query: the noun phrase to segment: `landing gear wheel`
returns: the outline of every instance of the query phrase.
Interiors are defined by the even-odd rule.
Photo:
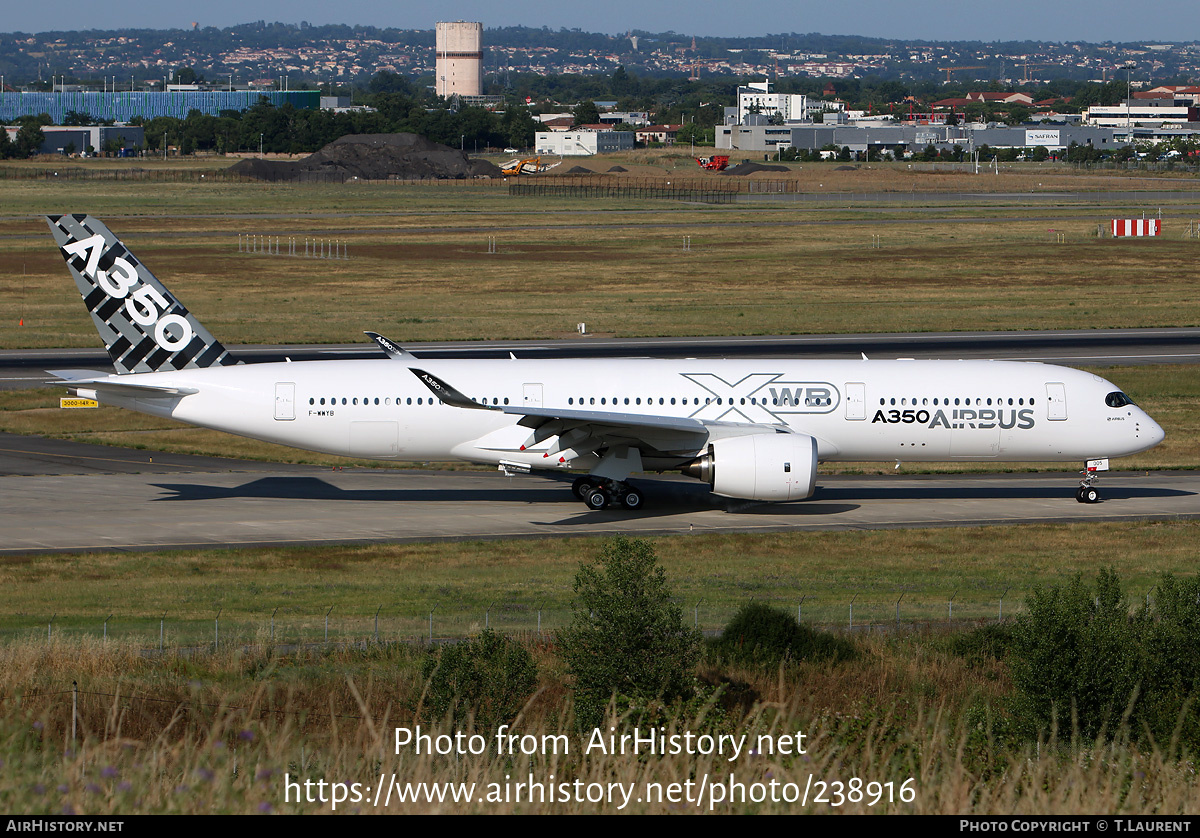
[[[644,500],[643,496],[636,490],[631,490],[622,495],[621,502],[625,509],[630,510],[636,510],[642,507]]]
[[[1081,486],[1077,489],[1076,498],[1077,502],[1082,503],[1086,503],[1085,494],[1085,487]]]
[[[589,496],[596,488],[595,482],[590,478],[586,476],[580,476],[573,481],[572,490],[577,498],[586,502]]]
[[[1084,503],[1095,503],[1099,502],[1100,498],[1098,491],[1093,487],[1084,487],[1081,492]]]
[[[606,508],[611,504],[611,499],[607,492],[597,489],[588,494],[585,502],[590,509],[599,511]]]

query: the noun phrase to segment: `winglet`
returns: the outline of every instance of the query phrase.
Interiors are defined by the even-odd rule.
[[[499,411],[500,408],[480,404],[469,398],[447,383],[427,372],[420,369],[410,367],[410,371],[424,384],[444,403],[451,406],[469,409],[492,410]]]
[[[378,333],[371,331],[364,331],[366,335],[376,342],[386,355],[393,359],[412,362],[417,360],[413,355],[387,338]]]

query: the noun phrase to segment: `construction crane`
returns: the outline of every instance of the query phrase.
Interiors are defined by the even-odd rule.
[[[989,66],[956,66],[954,67],[943,67],[938,70],[946,72],[946,84],[951,83],[951,71],[968,70],[989,69]]]

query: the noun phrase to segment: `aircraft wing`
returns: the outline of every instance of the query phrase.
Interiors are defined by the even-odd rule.
[[[75,389],[79,388],[106,392],[116,395],[141,398],[172,398],[194,394],[200,391],[194,388],[139,384],[130,382],[117,377],[103,375],[91,370],[47,370],[49,374],[61,379],[63,385]]]
[[[656,448],[665,435],[685,435],[696,448],[701,448],[709,439],[756,434],[791,433],[790,429],[781,425],[708,421],[687,417],[664,416],[606,411],[520,406],[484,405],[471,399],[443,380],[423,370],[409,368],[443,403],[465,409],[488,410],[522,417],[518,424],[531,428],[534,432],[527,445],[531,445],[553,436],[565,439],[572,436],[581,441],[585,433],[590,441],[604,442],[644,440]]]

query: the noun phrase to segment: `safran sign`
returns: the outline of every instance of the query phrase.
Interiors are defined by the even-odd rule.
[[[1036,147],[1040,146],[1048,148],[1061,147],[1061,131],[1056,129],[1054,130],[1035,130],[1027,129],[1025,145],[1028,147]]]
[[[100,406],[98,401],[92,399],[72,397],[64,397],[60,399],[60,409],[82,409],[97,408]]]

